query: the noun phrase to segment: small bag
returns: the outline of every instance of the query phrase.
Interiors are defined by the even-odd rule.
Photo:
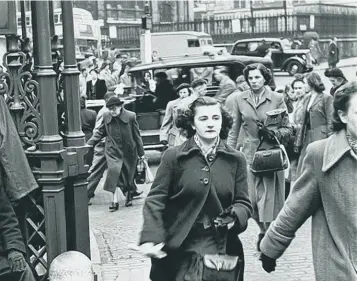
[[[238,256],[223,255],[215,254],[214,255],[206,254],[203,258],[203,270],[202,281],[214,281],[218,280],[223,281],[236,281],[238,275],[239,277],[239,272],[242,267],[240,265],[241,261]]]
[[[263,144],[263,139],[261,139],[253,158],[252,164],[250,166],[251,171],[256,174],[260,173],[275,172],[287,169],[288,167],[288,158],[286,152],[281,147],[279,140],[274,136],[276,143],[272,148],[266,149],[261,148],[262,142]]]
[[[148,162],[145,158],[143,161],[145,166],[146,176],[145,184],[146,183],[148,184],[153,182],[154,180],[154,176],[150,169],[149,164],[148,166]]]
[[[135,182],[138,184],[144,184],[146,181],[146,166],[143,159],[139,159],[138,161],[136,170],[135,175]]]

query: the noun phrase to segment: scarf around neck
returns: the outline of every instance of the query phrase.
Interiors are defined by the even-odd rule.
[[[195,142],[200,149],[204,157],[207,158],[208,155],[215,155],[217,150],[218,145],[220,140],[220,138],[218,135],[213,145],[207,149],[204,148],[200,139],[198,135],[196,134],[195,133],[194,138]]]
[[[346,138],[348,142],[348,143],[353,151],[354,151],[355,154],[357,154],[357,140],[355,139],[350,135],[346,132]]]

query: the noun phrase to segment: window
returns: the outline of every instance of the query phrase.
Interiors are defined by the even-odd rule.
[[[21,26],[21,18],[18,18],[17,21],[17,25],[20,26]]]
[[[236,54],[244,52],[248,51],[247,50],[247,43],[239,43],[235,45],[233,49],[232,54]]]
[[[199,40],[195,39],[189,39],[187,41],[188,43],[188,47],[200,47],[200,45]]]
[[[26,16],[25,21],[26,22],[26,26],[30,26],[31,24],[31,18],[28,16]]]
[[[234,9],[242,8],[246,8],[246,0],[234,0]]]
[[[249,52],[253,52],[257,50],[258,46],[262,44],[258,44],[258,42],[250,42],[248,45],[248,50]]]
[[[206,40],[202,39],[201,40],[201,46],[207,45],[206,44]]]
[[[55,23],[59,23],[59,14],[55,14],[54,17],[54,21]]]
[[[210,39],[208,40],[207,41],[208,46],[209,45],[213,45],[213,43],[211,39]]]

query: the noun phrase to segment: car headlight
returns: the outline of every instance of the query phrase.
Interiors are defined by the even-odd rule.
[[[306,55],[302,55],[302,57],[305,61],[306,59]]]

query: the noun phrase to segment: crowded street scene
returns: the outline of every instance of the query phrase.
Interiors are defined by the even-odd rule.
[[[9,0],[0,2],[3,21],[0,25],[0,151],[0,281],[291,281],[357,281],[357,211],[357,99],[357,2],[325,0],[158,0],[106,1]]]

